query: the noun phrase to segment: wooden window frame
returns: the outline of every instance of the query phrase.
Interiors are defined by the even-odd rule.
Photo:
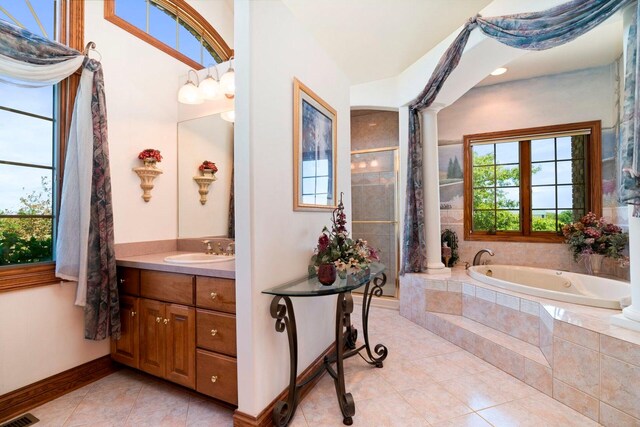
[[[529,145],[532,136],[586,130],[590,131],[589,142],[586,151],[587,164],[585,169],[587,201],[585,207],[586,212],[591,211],[599,217],[602,215],[602,194],[601,123],[599,120],[558,125],[502,131],[468,135],[464,135],[464,240],[473,241],[508,241],[542,243],[560,243],[564,242],[564,237],[556,232],[547,232],[531,231],[531,189],[530,174],[522,172],[522,164],[531,165],[530,150],[520,150],[520,205],[521,231],[497,231],[492,235],[485,231],[473,231],[473,196],[472,161],[472,144],[481,141],[501,140],[511,138],[515,139],[520,138],[521,144]]]
[[[233,51],[219,34],[204,17],[183,0],[154,0],[154,2],[176,15],[179,19],[183,21],[201,34],[205,41],[210,44],[223,61],[229,60],[233,55]],[[205,69],[205,66],[197,62],[175,49],[169,46],[115,14],[115,0],[104,0],[104,18],[110,22],[151,45],[197,70]]]
[[[58,212],[63,175],[63,167],[65,158],[66,144],[69,132],[77,88],[79,84],[80,76],[77,72],[59,83],[57,91],[57,104],[54,118],[57,122],[57,145],[54,153],[56,161],[54,162],[55,178],[53,185],[54,198],[56,205],[54,212]],[[62,280],[55,277],[55,261],[36,263],[0,267],[0,293],[8,291],[54,284]],[[58,41],[63,44],[82,52],[84,48],[84,1],[58,0],[59,8],[59,27],[54,30],[58,32]],[[53,220],[58,220],[56,215]]]

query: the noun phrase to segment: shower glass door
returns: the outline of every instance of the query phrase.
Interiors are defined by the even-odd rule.
[[[398,226],[398,148],[384,148],[367,150],[352,151],[351,160],[351,181],[353,238],[366,240],[369,245],[379,250],[381,262],[386,266],[387,283],[383,289],[383,296],[397,298],[398,280],[398,259],[399,249]]]

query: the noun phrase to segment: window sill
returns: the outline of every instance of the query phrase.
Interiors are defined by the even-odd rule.
[[[61,281],[61,279],[55,277],[55,262],[48,262],[19,266],[8,266],[0,268],[0,293],[28,288],[50,285]]]

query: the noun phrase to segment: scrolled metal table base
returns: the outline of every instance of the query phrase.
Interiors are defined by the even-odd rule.
[[[362,350],[366,350],[366,355],[360,355],[368,364],[381,368],[388,354],[386,346],[377,343],[372,351],[368,333],[368,319],[372,297],[381,296],[383,292],[382,288],[386,283],[386,276],[384,272],[366,283],[363,296],[362,313],[362,322],[364,345],[356,346],[358,331],[351,323],[351,314],[353,310],[353,299],[351,291],[343,292],[338,294],[336,310],[335,341],[336,352],[330,356],[325,357],[323,366],[319,369],[309,378],[300,384],[296,384],[296,379],[298,356],[296,322],[292,302],[288,296],[275,296],[271,303],[270,311],[272,318],[276,319],[275,328],[277,332],[287,332],[290,357],[290,378],[287,401],[277,401],[272,414],[272,419],[275,425],[279,427],[286,426],[294,416],[299,400],[299,390],[320,375],[326,369],[333,379],[339,404],[345,425],[352,425],[355,412],[355,406],[352,394],[346,392],[344,376],[344,360],[361,353]],[[332,363],[336,365],[334,370]]]

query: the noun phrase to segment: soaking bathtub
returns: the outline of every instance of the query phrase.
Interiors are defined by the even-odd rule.
[[[522,293],[554,300],[604,308],[621,309],[620,301],[624,298],[629,298],[631,293],[630,285],[624,282],[582,274],[531,267],[504,265],[481,265],[468,268],[468,275],[481,282],[502,288]]]

